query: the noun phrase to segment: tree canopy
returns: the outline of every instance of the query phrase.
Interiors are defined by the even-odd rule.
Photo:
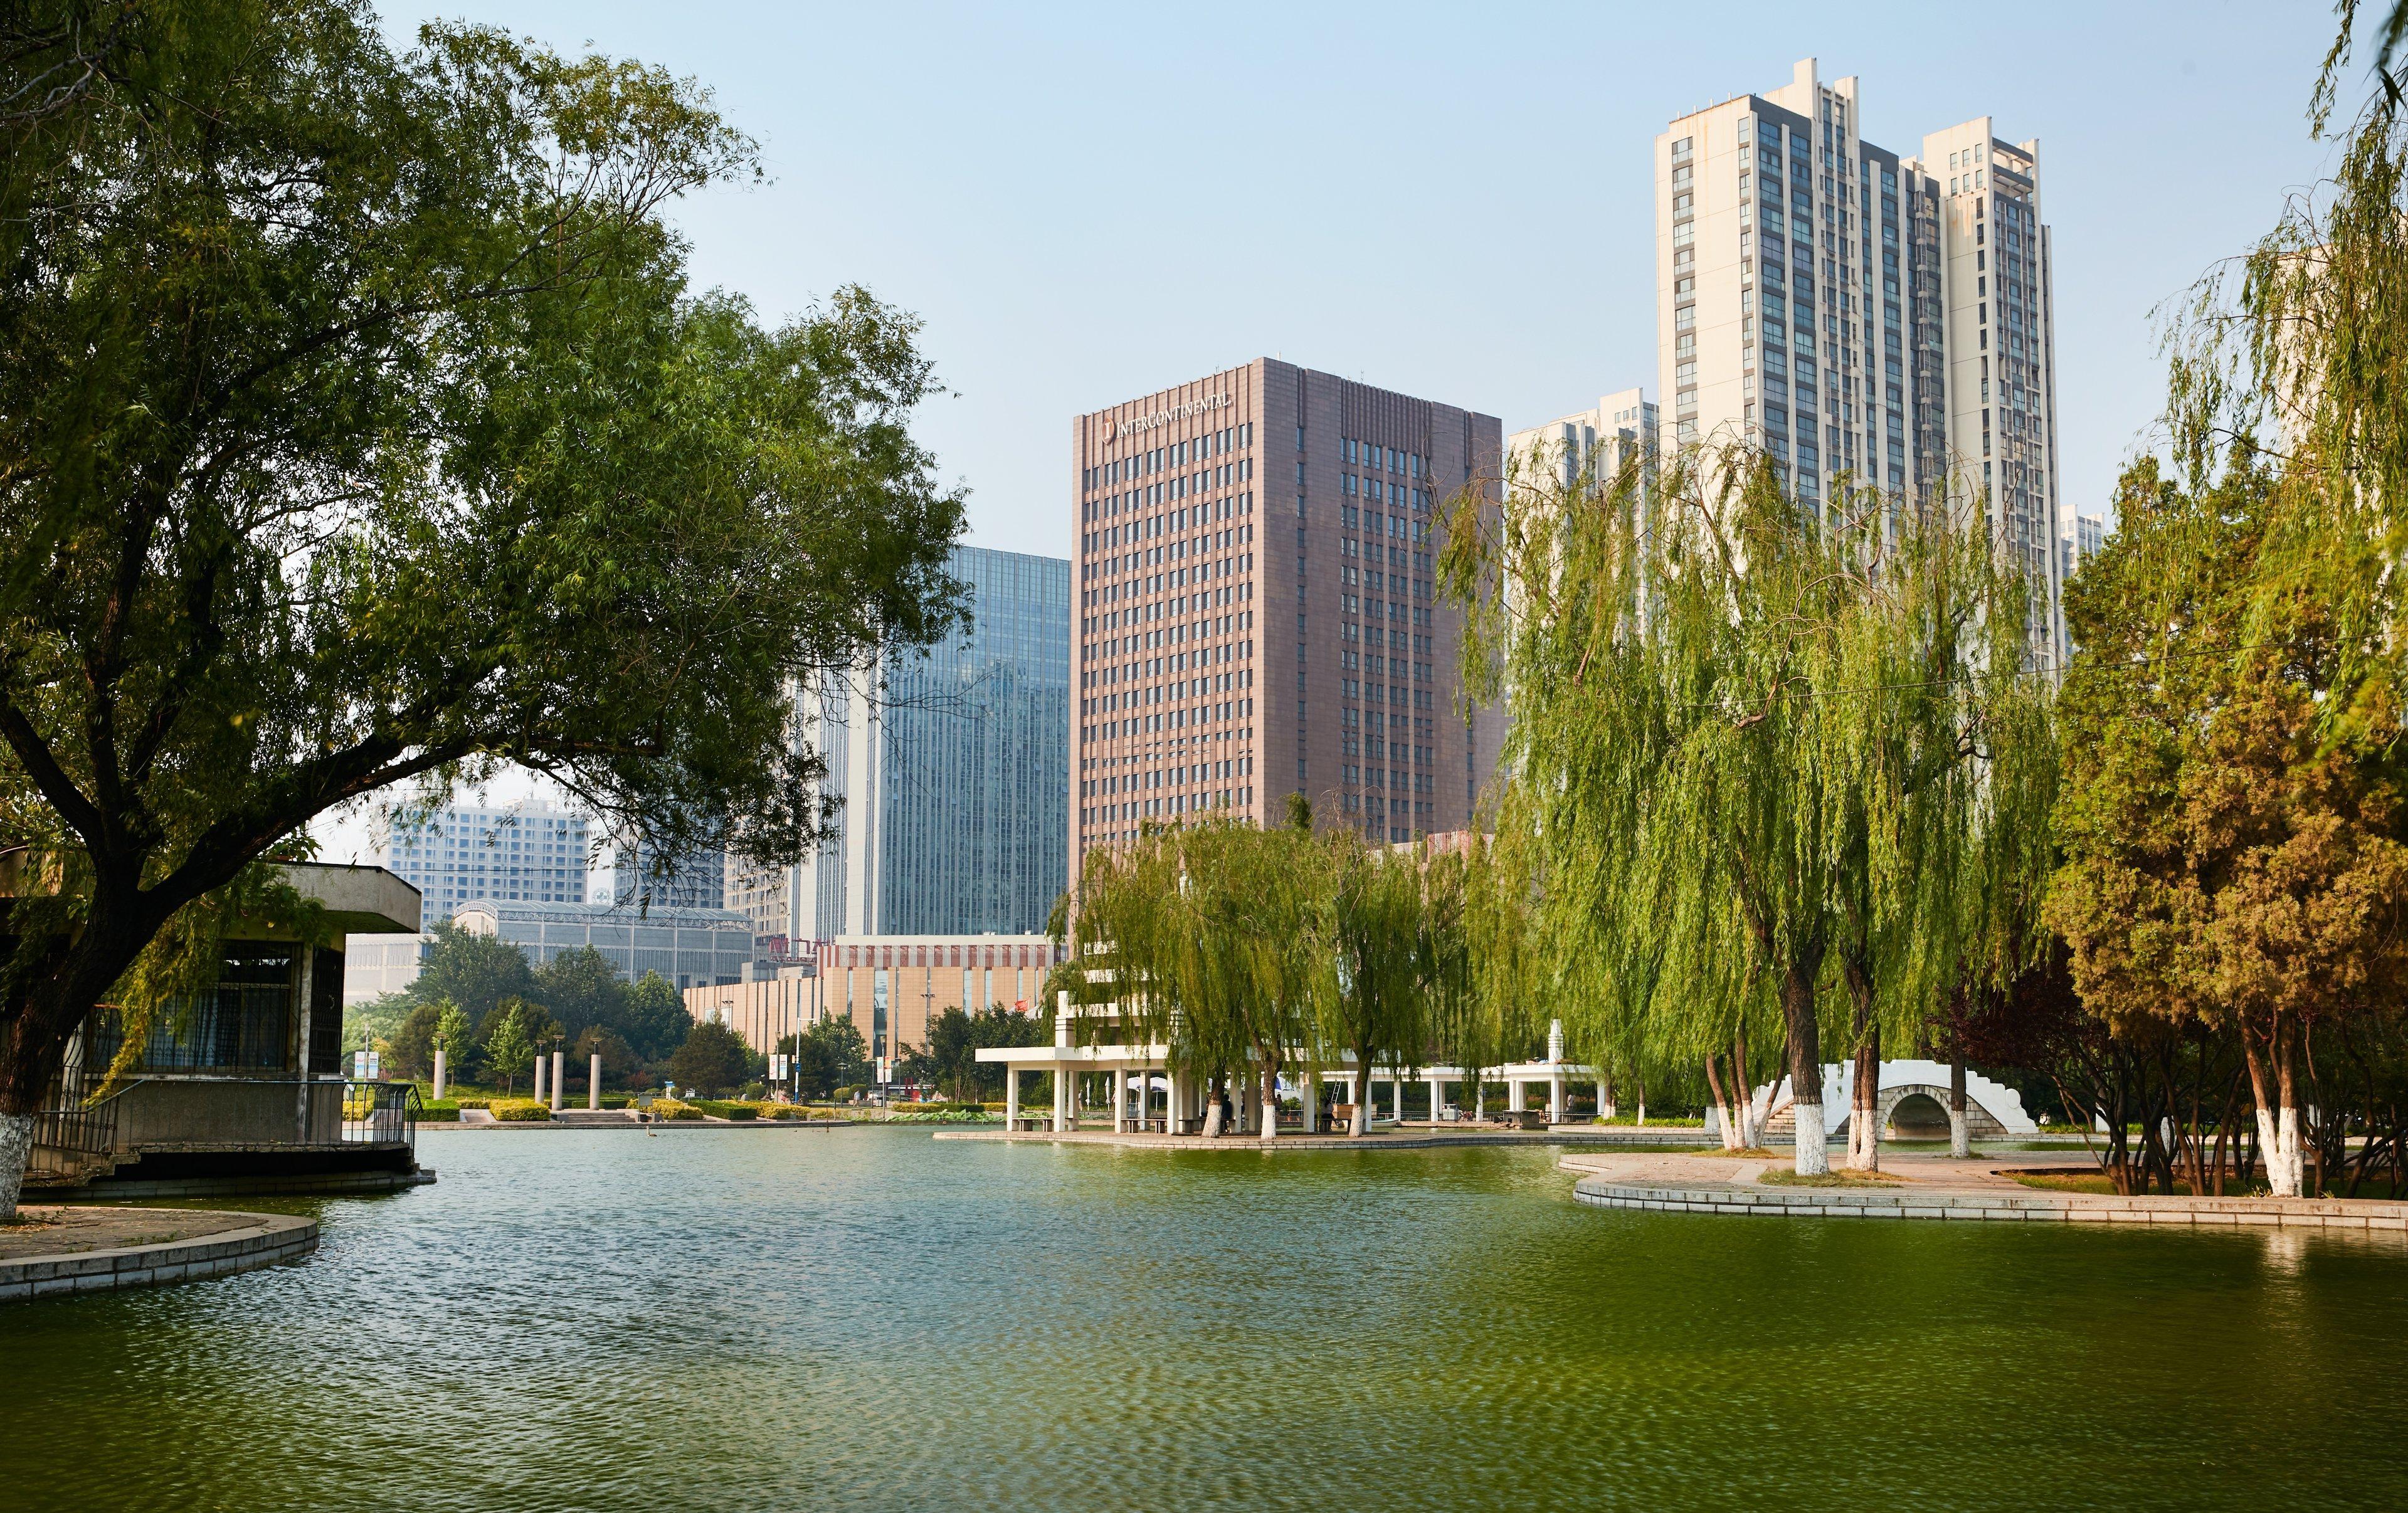
[[[487,27],[432,24],[397,52],[360,0],[165,0],[132,7],[44,0],[10,12],[1,68],[0,252],[0,813],[7,841],[41,853],[71,911],[18,935],[0,992],[0,1116],[37,1109],[69,1034],[169,922],[331,807],[383,792],[423,806],[509,763],[550,774],[609,823],[667,854],[723,845],[772,864],[798,857],[822,832],[819,755],[790,730],[791,680],[946,635],[962,607],[945,561],[962,509],[906,426],[932,382],[910,320],[853,288],[789,323],[765,327],[740,300],[693,290],[665,207],[681,193],[758,176],[757,153],[695,84],[625,60],[563,56]]]
[[[1823,1169],[1822,1049],[1828,1027],[1865,1047],[1884,1025],[1919,1026],[1971,960],[1993,911],[2036,905],[2054,762],[2043,692],[2024,680],[2028,589],[2000,558],[1975,504],[1938,496],[1913,507],[1874,491],[1793,500],[1771,459],[1734,448],[1631,462],[1612,478],[1533,463],[1513,478],[1502,514],[1469,493],[1459,503],[1440,564],[1447,593],[1468,608],[1467,687],[1515,709],[1488,864],[1501,869],[1472,899],[1475,1005],[1535,992],[1562,1003],[1574,1051],[1594,1060],[1714,1066],[1725,1054],[1742,1093],[1751,1078],[1747,1045],[1784,1045],[1801,1174]]]

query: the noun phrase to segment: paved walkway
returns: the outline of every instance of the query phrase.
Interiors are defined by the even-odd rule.
[[[301,1258],[317,1249],[320,1229],[315,1219],[233,1211],[27,1205],[20,1207],[20,1224],[0,1227],[0,1301],[21,1300],[55,1293],[105,1291],[227,1275]]]
[[[1586,1153],[1565,1156],[1561,1167],[1580,1175],[1574,1194],[1583,1203],[1604,1207],[1749,1216],[2167,1223],[2194,1226],[2271,1226],[2408,1233],[2408,1204],[2373,1200],[2123,1196],[2038,1189],[2015,1180],[2014,1172],[2095,1173],[2096,1163],[2081,1153],[2023,1152],[1977,1154],[1971,1162],[1924,1154],[1884,1154],[1882,1185],[1823,1187],[1768,1184],[1760,1178],[1788,1163],[1703,1154]]]
[[[1488,1146],[1544,1146],[1609,1144],[1618,1146],[1697,1146],[1707,1141],[1697,1127],[1654,1126],[1645,1128],[1570,1123],[1530,1132],[1471,1124],[1412,1125],[1383,1127],[1359,1138],[1342,1135],[1283,1133],[1271,1140],[1250,1135],[1232,1135],[1208,1139],[1200,1135],[1127,1133],[1098,1129],[1059,1133],[972,1129],[939,1131],[935,1139],[1022,1143],[1090,1145],[1191,1150],[1268,1150],[1401,1149]]]

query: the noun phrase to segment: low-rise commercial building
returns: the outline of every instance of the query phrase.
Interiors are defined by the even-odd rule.
[[[840,936],[819,944],[815,962],[778,967],[773,975],[754,972],[756,979],[687,988],[683,995],[688,1010],[696,1020],[715,1020],[732,1026],[755,1050],[771,1051],[779,1039],[828,1017],[851,1018],[882,1073],[904,1049],[925,1046],[929,1021],[951,1007],[975,1012],[997,1006],[1027,1014],[1039,1011],[1045,975],[1060,958],[1052,939],[1040,935]]]

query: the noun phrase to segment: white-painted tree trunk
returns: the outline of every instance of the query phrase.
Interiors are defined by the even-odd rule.
[[[0,1222],[16,1222],[23,1177],[29,1162],[35,1120],[34,1116],[0,1114]]]
[[[1362,1137],[1369,1133],[1372,1087],[1371,1078],[1367,1064],[1358,1064],[1355,1079],[1355,1093],[1349,1133],[1352,1137]]]
[[[1949,1106],[1951,1154],[1953,1158],[1967,1159],[1971,1157],[1966,1063],[1960,1047],[1953,1052],[1951,1062],[1951,1093]]]
[[[2304,1183],[2304,1161],[2299,1110],[2294,1106],[2271,1111],[2261,1106],[2257,1112],[2262,1159],[2266,1167],[2271,1196],[2296,1197],[2302,1195]]]
[[[1206,1084],[1206,1105],[1203,1126],[1203,1137],[1211,1138],[1220,1136],[1223,1132],[1223,1107],[1221,1085],[1217,1079],[1209,1079]]]
[[[1266,1067],[1261,1076],[1260,1106],[1262,1114],[1261,1138],[1268,1140],[1277,1137],[1279,1110],[1276,1074]]]
[[[1817,1176],[1828,1174],[1829,1168],[1826,1141],[1827,1136],[1822,1106],[1819,1102],[1798,1101],[1793,1106],[1796,1134],[1794,1170],[1799,1176]]]

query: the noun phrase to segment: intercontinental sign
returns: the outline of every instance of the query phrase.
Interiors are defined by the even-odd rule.
[[[1204,415],[1215,410],[1231,407],[1233,403],[1230,393],[1223,393],[1134,419],[1108,423],[1107,439],[1113,439]]]

